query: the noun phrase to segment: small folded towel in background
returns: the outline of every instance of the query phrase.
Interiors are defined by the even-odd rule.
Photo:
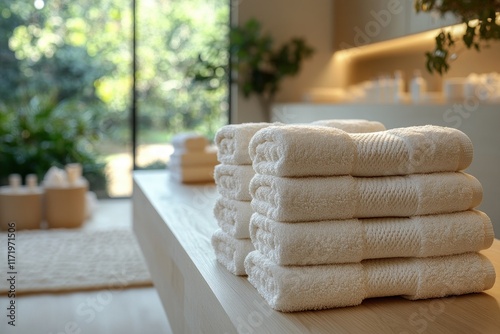
[[[331,127],[340,129],[350,133],[362,133],[382,131],[386,130],[385,126],[381,123],[377,121],[370,121],[362,119],[331,119],[327,120],[323,120],[315,121],[310,124],[315,125]]]
[[[249,201],[241,201],[229,199],[221,195],[216,201],[214,208],[214,215],[220,228],[229,235],[237,239],[246,239],[250,238],[249,227],[251,217],[254,212]]]
[[[220,229],[218,229],[212,234],[211,242],[218,262],[225,266],[227,270],[236,275],[241,276],[245,276],[246,274],[244,266],[244,260],[249,253],[254,250],[253,244],[251,243],[250,239],[235,239]]]
[[[184,151],[203,151],[207,147],[209,143],[207,138],[201,135],[194,133],[189,132],[187,133],[180,133],[173,136],[171,142],[175,150]]]
[[[214,177],[217,185],[217,189],[221,195],[231,199],[243,201],[249,201],[252,199],[249,191],[250,182],[255,173],[251,165],[234,165],[220,164],[215,166]]]
[[[478,180],[471,175],[461,172],[446,173],[418,174],[403,176],[369,177],[338,176],[328,177],[318,177],[288,178],[256,174],[250,184],[250,193],[253,199],[251,203],[254,210],[274,220],[284,222],[296,222],[341,219],[382,217],[406,217],[420,215],[447,213],[469,210],[479,205],[482,199],[482,187]]]
[[[249,145],[249,152],[256,173],[269,175],[294,177],[305,176],[324,176],[343,175],[366,176],[403,175],[409,174],[457,171],[467,168],[472,161],[473,149],[470,139],[462,132],[456,129],[429,125],[395,129],[370,133],[350,134],[342,130],[328,127],[307,125],[289,125],[285,126],[273,126],[257,131]]]
[[[278,125],[282,123],[244,123],[242,124],[233,124],[224,126],[219,129],[215,136],[215,143],[218,149],[218,159],[221,163],[233,165],[251,165],[252,162],[248,153],[248,145],[253,135],[259,130],[272,125]]]
[[[217,152],[215,148],[207,149],[203,151],[175,151],[170,156],[169,166],[183,167],[206,166],[214,166],[218,164],[217,156]]]
[[[172,179],[184,183],[197,183],[214,182],[213,174],[215,165],[218,163],[215,148],[208,148],[208,138],[194,133],[181,133],[174,136],[172,140],[174,151],[170,157],[170,161],[168,167]]]
[[[490,247],[494,238],[493,226],[488,216],[480,211],[471,210],[447,214],[419,216],[405,218],[380,218],[292,223],[277,222],[257,213],[251,216],[250,233],[255,249],[279,265],[314,265],[357,262],[367,259],[402,257],[427,257],[448,255],[479,251]]]
[[[273,309],[286,312],[314,310],[357,305],[367,298],[387,296],[400,296],[413,300],[480,292],[491,288],[495,281],[495,271],[489,260],[479,253],[469,253],[439,257],[419,258],[403,258],[368,260],[358,263],[324,265],[318,266],[279,266],[257,251],[253,251],[245,259],[245,268],[250,282]]]
[[[177,181],[185,183],[213,183],[214,181],[213,174],[214,176],[214,166],[193,166],[179,167],[174,165],[169,167],[171,172],[170,174],[171,178]]]

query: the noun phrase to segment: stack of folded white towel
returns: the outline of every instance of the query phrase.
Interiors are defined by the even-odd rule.
[[[218,159],[221,163],[215,167],[215,181],[220,195],[216,202],[214,209],[214,214],[220,228],[215,231],[212,237],[212,244],[218,261],[222,264],[232,273],[236,275],[246,275],[244,261],[246,256],[255,249],[250,239],[249,229],[250,217],[254,212],[250,204],[251,198],[249,190],[250,181],[255,174],[248,148],[251,139],[256,132],[270,126],[283,126],[281,123],[246,123],[242,124],[224,126],[216,134],[215,141],[218,151]],[[384,125],[379,122],[363,120],[321,120],[314,123],[318,126],[335,127],[344,129],[350,132],[368,132],[385,130]]]
[[[215,141],[218,151],[218,159],[221,163],[216,166],[214,175],[217,188],[220,195],[216,201],[214,212],[219,227],[212,236],[212,244],[217,260],[235,275],[246,275],[244,261],[246,257],[254,248],[250,239],[249,230],[250,218],[253,212],[250,202],[249,184],[255,173],[253,169],[248,151],[249,142],[255,133],[259,130],[272,125],[271,123],[245,123],[224,126],[216,133]]]
[[[184,183],[192,183],[213,182],[214,167],[218,164],[216,149],[210,147],[207,138],[201,135],[194,133],[179,133],[173,137],[172,144],[174,148],[174,152],[170,157],[169,168],[171,172],[171,177]]]
[[[495,280],[495,272],[489,260],[477,252],[492,245],[494,235],[491,222],[487,215],[474,209],[482,201],[482,188],[478,180],[462,171],[471,164],[473,151],[472,143],[464,133],[455,129],[435,126],[418,126],[371,133],[352,134],[333,128],[302,125],[268,127],[257,132],[251,140],[249,151],[256,174],[249,185],[254,212],[251,218],[250,236],[256,250],[247,255],[244,266],[250,282],[274,309],[287,312],[359,305],[365,298],[399,295],[409,299],[419,299],[478,292],[491,288]]]

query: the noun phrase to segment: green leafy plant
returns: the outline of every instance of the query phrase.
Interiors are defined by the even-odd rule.
[[[497,0],[424,0],[415,0],[414,3],[416,12],[429,12],[436,11],[442,16],[448,13],[451,13],[458,17],[465,26],[465,31],[461,39],[467,49],[473,48],[477,51],[480,51],[483,44],[487,47],[489,41],[500,39],[500,2]],[[436,72],[441,75],[449,70],[450,65],[449,63],[457,57],[457,52],[453,52],[456,46],[458,41],[448,32],[441,31],[435,39],[436,43],[435,48],[432,52],[426,52],[426,64],[427,70],[431,73]]]
[[[19,106],[0,106],[0,183],[5,184],[9,174],[17,173],[24,177],[28,174],[36,174],[40,180],[51,166],[63,167],[65,164],[78,162],[82,164],[84,176],[88,179],[91,190],[101,190],[106,184],[106,176],[104,172],[104,164],[100,162],[94,148],[95,143],[100,137],[98,110],[92,109],[77,100],[73,100],[58,102],[55,97],[50,95],[45,97],[34,97],[26,104]]]
[[[231,68],[237,72],[237,78],[231,80],[237,82],[240,89],[245,97],[256,95],[266,116],[269,117],[269,111],[284,78],[294,76],[300,72],[303,61],[314,54],[314,50],[301,38],[294,38],[275,49],[273,38],[268,34],[264,34],[260,23],[256,19],[251,19],[243,25],[231,27],[229,34],[229,53],[231,57]],[[217,82],[221,82],[225,77],[227,81],[228,66],[219,62],[214,62],[214,59],[226,59],[220,56],[220,52],[228,49],[219,44],[214,46],[214,51],[204,55],[200,55],[197,61],[192,67],[189,75],[197,82],[203,82],[208,84],[209,88],[218,86]]]

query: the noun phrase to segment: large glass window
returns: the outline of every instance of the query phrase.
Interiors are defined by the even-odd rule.
[[[195,131],[211,138],[220,126],[227,123],[228,108],[227,103],[227,83],[215,80],[207,86],[194,84],[189,74],[190,68],[198,61],[198,57],[211,57],[215,49],[227,38],[229,23],[229,8],[227,0],[137,0],[137,112],[138,116],[137,151],[137,168],[164,168],[172,149],[168,144],[174,133],[185,131]],[[223,72],[220,77],[226,77]]]
[[[171,150],[168,143],[172,135],[181,131],[193,130],[211,137],[217,128],[227,122],[227,90],[225,85],[210,90],[193,84],[187,73],[192,63],[209,48],[227,37],[229,9],[226,1],[216,0],[136,0],[136,42],[137,144],[134,164],[133,157],[131,118],[133,83],[133,1],[111,0],[91,0],[80,2],[47,0],[0,1],[0,183],[4,184],[9,173],[37,173],[41,178],[51,165],[61,166],[71,162],[82,162],[85,175],[98,195],[114,197],[129,196],[132,190],[131,173],[134,165],[143,168],[164,167]]]

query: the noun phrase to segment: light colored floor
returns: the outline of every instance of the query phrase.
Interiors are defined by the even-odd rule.
[[[33,334],[37,333],[46,334],[113,334],[172,333],[162,305],[157,293],[153,287],[135,288],[119,290],[106,290],[53,294],[36,294],[16,297],[16,328],[7,324],[6,310],[8,299],[4,294],[0,298],[0,333]],[[122,226],[131,226],[131,200],[104,200],[99,202],[92,219],[85,223],[84,229],[98,229]]]

